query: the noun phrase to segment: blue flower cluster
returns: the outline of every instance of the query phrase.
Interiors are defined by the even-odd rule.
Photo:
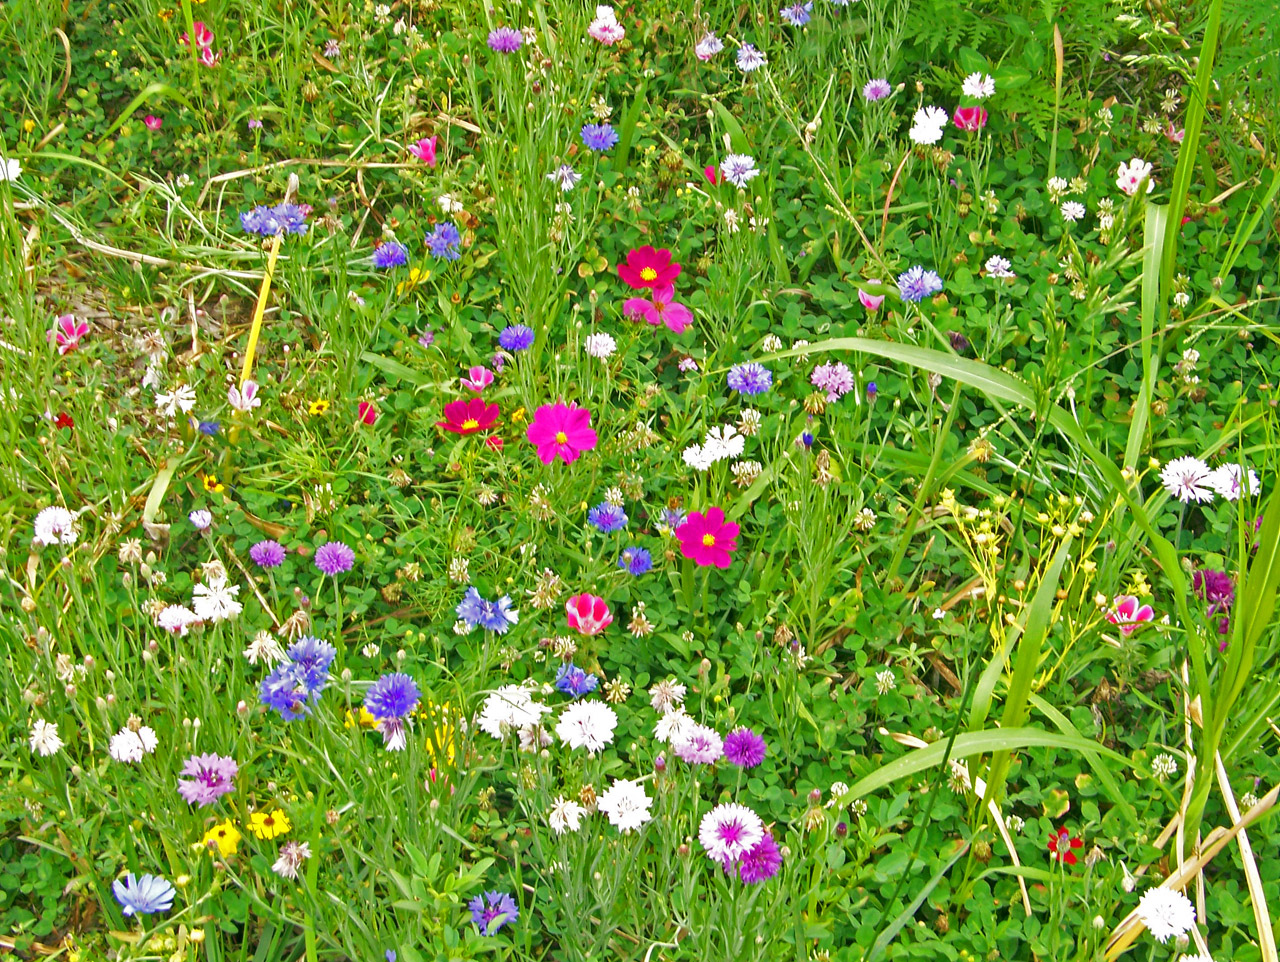
[[[281,203],[274,206],[261,205],[240,214],[240,220],[242,227],[246,232],[266,237],[272,237],[282,233],[286,234],[305,235],[308,229],[306,218],[310,211],[310,206],[287,203]]]
[[[598,678],[571,663],[562,665],[557,673],[554,685],[557,690],[576,699],[595,691],[598,686]]]
[[[747,362],[733,366],[728,373],[727,380],[728,386],[733,390],[745,395],[756,395],[767,392],[771,387],[773,379],[772,371],[760,364],[753,362]]]
[[[303,636],[286,650],[286,660],[275,668],[262,683],[260,697],[263,704],[277,711],[285,721],[292,721],[305,717],[309,712],[309,706],[316,704],[328,681],[328,673],[337,652],[335,647],[315,637]]]
[[[943,283],[940,277],[935,271],[928,270],[918,265],[910,268],[899,276],[897,280],[900,294],[904,301],[917,303],[943,290]]]
[[[441,222],[426,236],[425,241],[431,254],[436,257],[451,261],[459,259],[461,255],[458,246],[461,242],[461,236],[456,226],[450,222]]]
[[[476,588],[472,586],[467,589],[463,599],[456,608],[456,615],[471,629],[478,627],[500,634],[504,633],[513,625],[518,624],[518,611],[512,608],[512,599],[506,595],[502,596],[496,601],[488,601],[481,596]]]
[[[614,532],[624,529],[628,522],[628,518],[623,508],[608,502],[603,502],[588,511],[588,522],[600,532],[605,534]]]

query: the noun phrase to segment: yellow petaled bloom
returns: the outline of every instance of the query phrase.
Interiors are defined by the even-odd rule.
[[[308,414],[312,416],[316,416],[324,414],[330,406],[330,401],[321,399],[312,401],[308,406]]]
[[[158,15],[161,20],[167,22],[171,20],[174,15],[174,9],[165,9],[160,11]]]
[[[511,418],[512,423],[519,423],[524,420],[526,413],[526,409],[523,407],[519,407],[512,413]]]
[[[215,475],[203,475],[203,486],[206,492],[211,492],[215,493],[224,491],[224,486],[220,483]]]
[[[268,840],[289,833],[291,825],[286,814],[281,810],[277,809],[269,813],[265,812],[255,812],[250,817],[249,830],[257,839]]]
[[[407,290],[411,290],[431,277],[430,272],[416,267],[412,267],[409,272],[408,279],[397,284],[397,293],[402,294]]]
[[[426,748],[433,767],[443,767],[454,762],[456,752],[454,715],[448,702],[438,705],[429,700],[424,700],[422,707],[417,713],[417,717],[429,723],[424,726],[426,733]]]
[[[373,729],[377,723],[377,719],[362,705],[359,709],[358,714],[350,711],[345,712],[344,728],[351,728],[358,724],[362,728]]]
[[[207,831],[202,839],[202,843],[211,850],[215,848],[221,856],[226,857],[235,853],[242,836],[233,823],[229,819],[216,825]]]
[[[29,133],[33,131],[36,125],[34,119],[28,118],[23,121],[23,128],[24,132]]]

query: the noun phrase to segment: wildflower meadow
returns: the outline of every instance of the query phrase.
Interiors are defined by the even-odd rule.
[[[584,0],[3,0],[0,25],[0,958],[180,962],[878,962],[885,959],[1277,962],[1280,910],[1280,211],[1280,4],[1275,0],[653,0],[600,5]]]

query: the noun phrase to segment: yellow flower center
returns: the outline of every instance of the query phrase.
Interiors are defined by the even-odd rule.
[[[702,544],[707,547],[711,547],[715,545],[715,536],[709,533],[702,536]]]
[[[646,267],[640,270],[640,275],[641,279],[647,281],[652,281],[656,280],[658,275],[655,269],[651,267]]]
[[[462,422],[461,426],[462,430],[473,430],[479,428],[479,422],[473,418],[468,418]]]
[[[560,431],[555,435],[555,439],[557,443],[562,445],[566,444],[568,439],[566,432]]]

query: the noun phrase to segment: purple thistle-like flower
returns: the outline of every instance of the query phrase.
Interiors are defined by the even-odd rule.
[[[1225,572],[1206,569],[1193,571],[1193,589],[1198,596],[1210,604],[1208,614],[1212,616],[1220,611],[1229,611],[1235,597],[1235,590],[1230,576]]]
[[[313,687],[311,681],[317,676],[298,663],[286,661],[276,666],[262,682],[260,688],[260,701],[266,706],[278,712],[285,721],[295,721],[306,717],[310,709],[308,704],[316,702],[327,678],[322,672],[319,687]]]
[[[490,49],[497,53],[504,54],[511,54],[519,50],[523,43],[523,36],[520,31],[508,26],[494,28],[488,35],[487,42]]]
[[[334,576],[351,570],[353,566],[355,557],[353,549],[341,541],[330,541],[320,546],[316,551],[314,561],[315,566],[326,575]]]
[[[758,884],[774,877],[780,869],[782,861],[781,853],[775,841],[767,831],[761,840],[740,859],[738,867],[739,876],[742,882],[748,884]]]
[[[254,544],[249,551],[251,560],[261,568],[274,568],[280,566],[285,561],[285,549],[276,540],[268,539]]]
[[[871,102],[875,102],[889,97],[892,93],[892,87],[887,80],[880,78],[876,78],[867,82],[862,89],[862,93],[866,101]]]
[[[522,324],[508,325],[499,335],[499,343],[502,348],[513,353],[526,350],[534,344],[535,334],[532,328]]]
[[[179,779],[178,788],[180,795],[190,804],[207,806],[222,796],[234,790],[234,780],[238,772],[238,765],[232,758],[211,753],[202,755],[193,755],[185,762],[180,774],[188,777]]]
[[[474,897],[468,904],[473,923],[479,927],[482,933],[487,936],[493,935],[503,927],[518,920],[519,914],[517,906],[509,894],[495,891],[491,891]]]
[[[618,143],[619,135],[610,124],[606,123],[584,125],[581,130],[581,137],[584,145],[591,150],[601,152],[609,150]]]
[[[554,685],[556,689],[562,693],[570,695],[575,700],[596,690],[598,686],[598,678],[573,664],[569,663],[561,666],[557,673]]]
[[[902,300],[917,303],[930,296],[939,292],[943,289],[943,283],[939,275],[935,272],[917,265],[910,268],[898,277],[897,281]]]
[[[745,395],[757,395],[768,391],[772,385],[773,375],[769,369],[756,362],[749,362],[733,366],[728,373],[727,382],[731,389]]]
[[[381,269],[388,269],[406,265],[408,261],[408,250],[403,244],[393,241],[388,241],[377,247],[373,252],[372,259],[373,267]]]
[[[813,3],[809,2],[796,2],[780,8],[780,17],[792,26],[801,27],[807,24],[811,18]]]
[[[436,225],[432,232],[426,235],[425,241],[432,255],[436,257],[452,261],[460,258],[461,254],[457,248],[461,241],[461,236],[455,225],[446,221]]]
[[[599,531],[606,534],[621,530],[627,526],[628,519],[623,507],[606,502],[602,503],[590,509],[588,513],[588,522]]]
[[[634,576],[643,575],[652,569],[652,556],[648,549],[637,547],[628,547],[619,555],[618,566]]]
[[[848,366],[839,361],[823,363],[816,367],[811,375],[811,384],[816,387],[826,392],[826,398],[829,403],[833,403],[854,387],[853,375]]]
[[[743,768],[751,768],[760,764],[766,756],[767,746],[764,738],[749,728],[741,727],[731,732],[724,740],[723,750],[724,756],[730,763]]]
[[[416,708],[420,700],[420,692],[412,677],[403,673],[389,673],[380,677],[369,689],[363,703],[366,710],[376,719],[380,721],[403,718]]]

